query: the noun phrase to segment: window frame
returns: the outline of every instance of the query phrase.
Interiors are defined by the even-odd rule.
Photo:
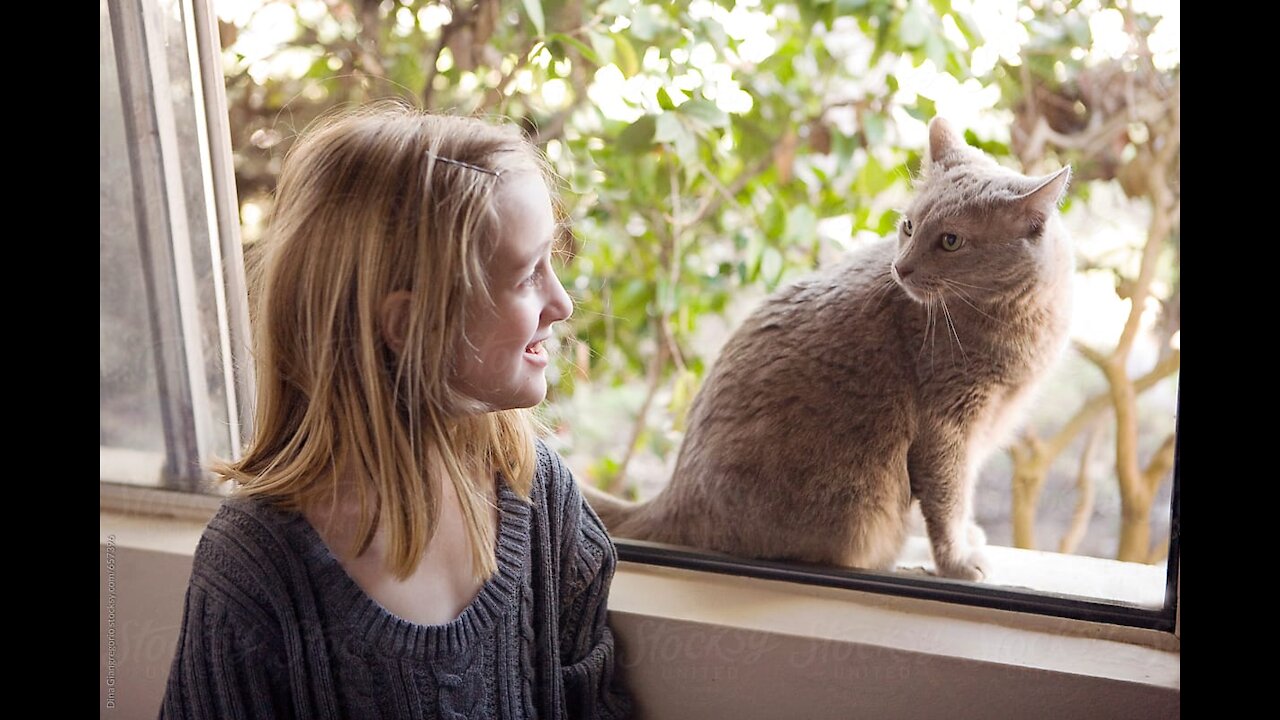
[[[209,492],[206,464],[220,444],[237,457],[251,432],[254,386],[245,277],[227,106],[215,15],[208,0],[181,0],[164,9],[154,0],[101,0],[100,9],[110,29],[128,156],[144,288],[148,301],[149,335],[156,350],[155,365],[164,458],[146,458],[153,453],[100,444],[100,483],[106,493],[111,485],[141,485],[154,478],[157,488],[189,492]],[[213,269],[207,285],[200,288],[192,257],[192,238],[184,189],[197,182],[209,241],[208,260]],[[179,142],[169,83],[189,82],[197,147],[185,147]],[[163,15],[172,8],[180,12],[185,54],[179,61],[187,76],[175,78],[169,64],[174,60],[166,35],[175,19]],[[227,427],[218,428],[210,391],[213,382],[221,385]],[[203,318],[197,290],[213,295],[213,318]],[[199,162],[199,179],[183,174],[180,157]],[[142,479],[120,467],[141,465],[161,468]],[[216,349],[205,348],[201,340],[204,334],[216,335]],[[219,367],[219,377],[211,380],[205,371],[211,361]],[[135,455],[121,463],[121,455]]]
[[[614,540],[620,560],[675,568],[858,591],[1123,626],[1180,634],[1180,380],[1179,376],[1175,425],[1174,465],[1172,473],[1170,533],[1163,606],[1159,608],[1150,608],[1085,596],[1078,596],[932,577],[924,578],[896,573],[738,557],[624,538]]]
[[[176,147],[171,118],[158,109],[166,102],[156,78],[166,78],[163,31],[154,27],[155,0],[100,0],[110,19],[137,197],[160,195],[167,201],[153,209],[136,201],[148,291],[153,296],[152,331],[160,337],[182,337],[181,343],[156,343],[166,351],[157,361],[162,382],[161,409],[167,448],[161,487],[150,488],[115,482],[100,471],[100,505],[101,509],[207,519],[222,498],[209,493],[203,468],[212,418],[207,395],[198,388],[201,349],[191,336],[201,328],[193,316],[191,283],[197,282],[181,255],[189,239],[173,229],[175,198],[181,183],[173,179],[173,153],[192,149]],[[1180,400],[1179,396],[1172,486],[1170,539],[1163,608],[1150,609],[1089,598],[941,579],[732,557],[619,538],[615,542],[622,561],[865,592],[1178,633],[1180,582]],[[247,297],[225,85],[222,75],[216,16],[210,0],[179,0],[187,39],[187,58],[193,89],[205,201],[209,220],[219,341],[229,414],[232,455],[236,457],[251,434],[254,391]],[[161,297],[177,298],[179,312],[172,316],[155,310]]]

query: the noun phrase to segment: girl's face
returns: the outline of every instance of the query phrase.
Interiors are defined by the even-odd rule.
[[[502,181],[498,189],[499,241],[487,270],[493,305],[477,301],[467,308],[466,329],[456,376],[459,390],[497,410],[530,407],[542,402],[547,390],[545,371],[550,360],[542,343],[551,336],[551,325],[572,315],[572,303],[551,266],[551,249],[555,226],[551,201],[543,179],[534,173],[520,173]]]

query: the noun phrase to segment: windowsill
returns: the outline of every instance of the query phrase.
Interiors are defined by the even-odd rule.
[[[1154,566],[1090,557],[988,545],[986,552],[992,564],[992,576],[984,581],[985,586],[1028,591],[1156,609],[1163,605],[1166,571],[1164,564]],[[221,502],[221,497],[123,486],[99,485],[103,513],[112,513],[113,523],[123,529],[137,546],[164,552],[193,552],[201,530]],[[914,536],[909,538],[894,575],[925,577],[932,575],[934,568],[927,538]],[[637,568],[645,566],[639,563],[627,563]],[[657,547],[667,547],[650,543],[642,544]]]
[[[776,606],[778,602],[807,603],[823,598],[843,606],[852,603],[864,608],[893,608],[895,612],[936,616],[940,619],[986,622],[1032,630],[1106,637],[1168,651],[1178,651],[1178,634],[984,608],[876,593],[657,566],[632,562],[621,562],[610,608],[631,613],[692,616],[709,612],[714,617],[730,610],[723,592],[712,593],[708,602],[679,605],[677,599],[688,594],[680,588],[706,589],[722,585],[740,590],[753,588],[770,600],[763,607]],[[1089,557],[994,546],[987,547],[994,574],[984,585],[1152,607],[1163,604],[1164,566],[1150,566]],[[222,499],[216,496],[104,486],[101,493],[100,540],[105,544],[109,534],[117,546],[184,555],[193,554],[201,533]],[[895,574],[923,576],[933,571],[927,538],[911,537]],[[780,621],[800,614],[791,607],[788,612],[765,613],[762,617]],[[772,630],[796,632],[785,624]],[[756,629],[770,629],[767,622]]]
[[[992,576],[982,581],[987,585],[1003,587],[1012,590],[1024,590],[1127,604],[1158,610],[1164,603],[1167,570],[1165,565],[1148,565],[1093,557],[988,545],[984,551],[990,561]],[[907,545],[898,563],[898,572],[922,576],[933,573],[934,566],[927,538],[915,536],[908,538]]]
[[[854,643],[975,661],[1021,666],[1178,689],[1180,676],[1179,639],[1171,633],[863,592],[625,562],[620,564],[609,600],[612,613],[664,618],[782,635],[804,637],[820,643]]]
[[[1043,717],[1077,717],[1081,708],[1067,701],[1083,692],[1111,709],[1095,717],[1123,717],[1134,708],[1177,708],[1180,694],[1180,640],[1172,633],[909,597],[621,561],[609,596],[610,619],[619,640],[624,666],[649,718],[686,717],[724,718],[771,717],[800,706],[814,709],[813,717],[845,717],[855,708],[876,716],[944,716],[955,693],[975,693],[967,717],[1008,717],[981,708],[1012,708],[1030,698],[1061,697],[1063,710],[1049,710]],[[113,546],[119,568],[136,567],[148,579],[127,581],[147,594],[170,597],[132,622],[176,624],[190,556],[221,497],[103,487],[100,515],[100,544]],[[1061,576],[1088,577],[1088,587],[1126,599],[1105,576],[1126,563],[994,547],[991,560],[1002,568],[993,580],[1022,586],[1041,578],[1074,595],[1085,590]],[[906,572],[927,565],[927,543],[917,538],[901,563]],[[139,706],[149,712],[161,689],[156,685],[138,689]],[[161,651],[156,666],[131,670],[163,679],[169,655]],[[879,700],[853,699],[863,686],[883,695]],[[918,691],[912,678],[931,678],[929,687]],[[159,503],[162,515],[141,512]],[[768,700],[750,704],[755,692]]]

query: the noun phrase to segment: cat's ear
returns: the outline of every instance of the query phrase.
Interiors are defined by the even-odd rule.
[[[1017,205],[1031,222],[1028,235],[1037,236],[1044,222],[1057,208],[1065,195],[1071,176],[1071,166],[1066,166],[1053,174],[1031,180],[1031,189],[1014,199]]]
[[[929,123],[929,158],[931,163],[944,166],[950,164],[964,156],[964,150],[968,147],[962,136],[958,135],[947,120],[940,116],[935,116]]]
[[[1057,208],[1065,194],[1071,177],[1071,169],[1069,165],[1050,175],[1032,179],[1032,189],[1019,196],[1018,201],[1023,204],[1029,210],[1038,210],[1045,214]]]

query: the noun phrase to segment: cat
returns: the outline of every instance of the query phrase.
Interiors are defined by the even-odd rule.
[[[959,137],[944,118],[929,123],[929,146],[911,203],[899,219],[898,234],[865,244],[834,267],[788,285],[767,298],[728,340],[693,402],[671,482],[653,499],[636,505],[587,487],[588,499],[613,535],[713,550],[744,557],[788,560],[875,570],[892,569],[904,544],[911,501],[919,500],[938,575],[972,581],[991,576],[983,532],[972,520],[975,476],[987,455],[1008,437],[1037,382],[1043,378],[1067,342],[1075,252],[1057,211],[1071,175],[1069,166],[1045,177],[1029,177],[1003,167]]]

